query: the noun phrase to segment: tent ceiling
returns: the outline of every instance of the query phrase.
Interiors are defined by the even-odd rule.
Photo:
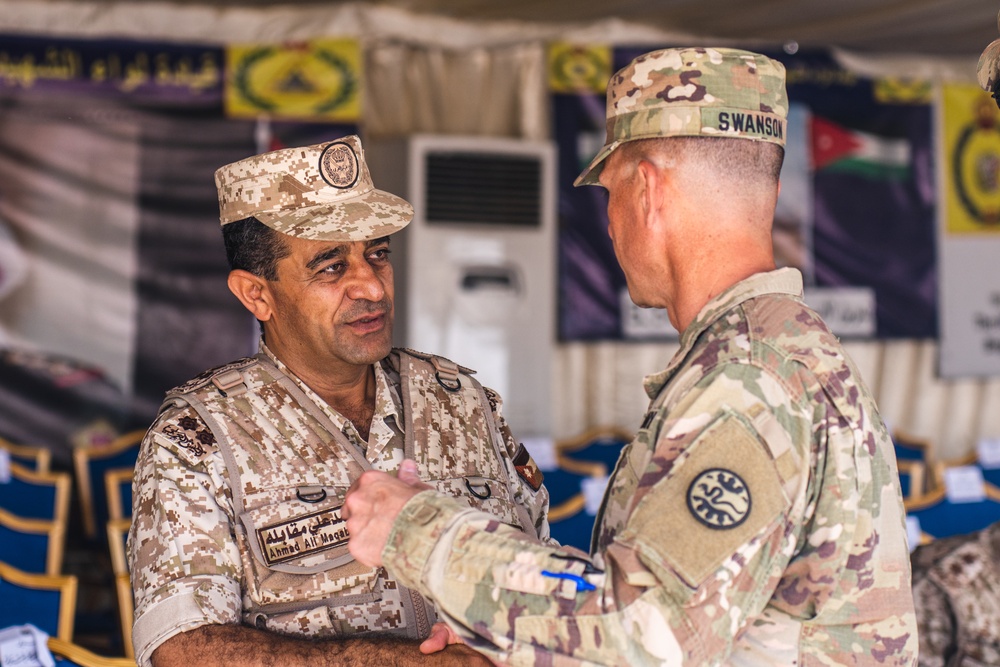
[[[858,51],[977,56],[989,42],[998,37],[996,0],[656,0],[383,0],[371,3],[423,14],[477,21],[518,21],[579,24],[611,18],[673,32],[735,40],[782,42],[795,41],[804,47],[835,46]],[[264,0],[179,0],[179,4],[237,7],[312,6],[344,4],[335,0],[300,0],[281,2]]]

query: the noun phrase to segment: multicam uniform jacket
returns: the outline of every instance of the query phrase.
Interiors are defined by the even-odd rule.
[[[645,379],[652,404],[634,440],[623,449],[595,526],[593,556],[537,544],[491,518],[427,490],[408,502],[394,525],[382,557],[391,574],[435,600],[441,613],[470,643],[501,662],[517,665],[879,665],[884,667],[915,664],[917,642],[902,505],[890,439],[870,395],[836,338],[801,300],[801,276],[793,268],[752,276],[712,300],[683,334],[681,348],[666,370]]]
[[[142,445],[136,476],[133,524],[128,544],[136,605],[133,635],[138,664],[147,666],[153,650],[172,635],[204,625],[241,622],[287,634],[334,636],[376,631],[423,638],[436,618],[433,607],[417,594],[402,587],[382,569],[361,566],[348,554],[346,526],[339,513],[348,487],[365,469],[395,470],[405,456],[417,460],[423,478],[449,496],[458,497],[500,521],[548,540],[547,494],[526,450],[515,442],[499,411],[499,399],[449,360],[397,349],[374,368],[376,383],[375,411],[367,443],[350,423],[292,375],[262,346],[261,354],[212,370],[171,392]]]
[[[1000,522],[985,529],[973,533],[937,540],[917,548],[912,555],[914,597],[919,630],[919,667],[984,667],[988,665],[1000,665]]]

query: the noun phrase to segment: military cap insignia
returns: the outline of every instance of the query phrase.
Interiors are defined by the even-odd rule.
[[[320,172],[324,181],[336,188],[345,189],[353,187],[357,182],[359,175],[359,160],[353,148],[344,142],[333,142],[324,149],[320,157]]]
[[[737,527],[749,517],[751,508],[751,498],[749,488],[741,477],[732,471],[719,468],[712,468],[704,471],[695,477],[688,488],[687,497],[687,505],[692,514],[699,522],[712,529],[729,529]]]

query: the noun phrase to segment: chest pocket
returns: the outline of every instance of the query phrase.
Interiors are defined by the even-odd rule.
[[[509,486],[501,480],[482,476],[465,476],[433,480],[426,482],[431,486],[442,493],[464,501],[474,508],[491,514],[502,522],[513,526],[523,531],[524,527],[518,517]]]
[[[253,606],[260,608],[308,608],[321,601],[325,604],[365,603],[376,602],[380,599],[381,586],[376,585],[380,569],[362,566],[348,552],[348,532],[341,511],[346,488],[312,487],[301,497],[301,488],[292,488],[283,493],[290,498],[245,511],[240,517],[247,543],[243,550],[247,593]]]

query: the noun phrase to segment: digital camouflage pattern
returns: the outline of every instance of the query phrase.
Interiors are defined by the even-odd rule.
[[[144,439],[137,468],[132,529],[128,542],[136,610],[133,636],[138,664],[148,665],[151,652],[170,636],[205,624],[242,623],[286,634],[333,636],[379,631],[424,637],[435,619],[434,609],[421,597],[402,587],[382,569],[358,565],[347,551],[347,530],[339,511],[348,487],[365,469],[396,470],[406,454],[415,459],[432,486],[511,525],[548,540],[547,491],[535,491],[515,473],[512,460],[520,449],[500,413],[500,399],[448,360],[396,350],[376,367],[376,404],[368,441],[363,441],[354,426],[287,371],[262,343],[262,354],[212,370],[168,393],[164,408]],[[451,369],[464,388],[455,394],[435,382],[435,364]]]
[[[427,490],[412,499],[396,521],[382,557],[390,574],[436,601],[440,613],[473,645],[503,663],[515,665],[857,665],[902,666],[916,663],[917,640],[902,503],[891,442],[870,394],[836,338],[801,298],[801,275],[792,268],[748,277],[711,301],[683,334],[679,351],[665,370],[645,379],[652,404],[634,440],[623,449],[597,519],[593,556],[536,544],[492,518]]]
[[[981,55],[977,67],[977,79],[980,86],[988,92],[993,93],[1000,79],[1000,38],[990,43]]]
[[[250,157],[220,168],[215,172],[220,208],[220,221],[224,225],[253,216],[262,223],[284,234],[312,240],[341,241],[360,241],[381,238],[404,228],[414,216],[412,206],[403,199],[387,192],[375,189],[365,159],[360,139],[355,134],[337,140],[312,146],[284,149]]]
[[[607,88],[606,113],[607,133],[605,145],[575,182],[575,186],[598,184],[603,162],[615,148],[628,141],[675,136],[727,137],[765,141],[784,145],[788,110],[784,65],[762,55],[742,50],[722,48],[672,48],[651,52],[638,57],[611,77]]]
[[[981,55],[977,65],[977,79],[981,88],[988,92],[993,93],[1000,79],[1000,38],[990,43]],[[1000,29],[1000,14],[998,14],[998,29]]]
[[[1000,665],[1000,522],[982,531],[938,540],[919,547],[912,553],[913,589],[919,633],[919,667],[984,667],[988,665]]]

